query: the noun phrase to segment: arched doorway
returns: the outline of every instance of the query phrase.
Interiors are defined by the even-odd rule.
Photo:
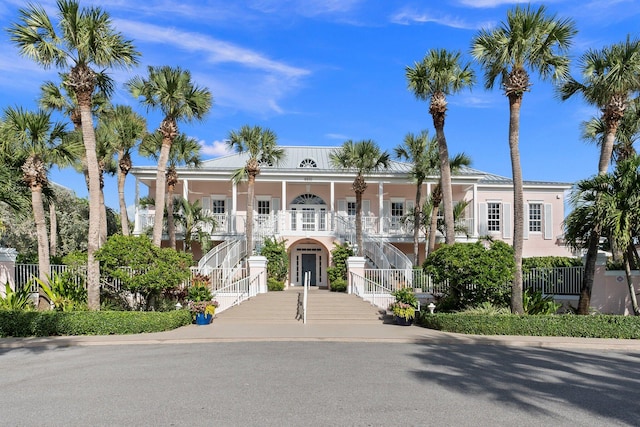
[[[329,260],[329,253],[325,246],[312,239],[303,239],[293,243],[290,247],[290,284],[293,286],[302,286],[305,272],[309,272],[311,276],[310,286],[327,287],[328,283],[326,271]]]

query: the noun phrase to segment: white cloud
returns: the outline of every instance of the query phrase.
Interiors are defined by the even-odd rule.
[[[232,151],[229,151],[227,145],[225,141],[217,141],[217,140],[208,145],[205,141],[200,141],[202,155],[203,154],[214,157],[218,157],[230,154],[232,154]]]
[[[464,19],[449,15],[437,15],[437,16],[426,11],[420,11],[413,9],[405,8],[391,16],[391,22],[402,25],[410,25],[414,23],[432,23],[448,27],[459,29],[473,30],[493,26],[493,23],[481,22],[470,22]]]
[[[507,4],[527,3],[530,0],[459,0],[460,5],[476,8],[492,8]]]
[[[324,134],[326,135],[324,136],[330,139],[333,139],[345,141],[349,139],[349,137],[345,135],[341,134],[333,133]]]

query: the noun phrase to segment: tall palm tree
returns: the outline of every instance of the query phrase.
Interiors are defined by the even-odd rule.
[[[169,237],[169,247],[176,249],[176,238],[174,212],[174,196],[175,188],[178,182],[178,176],[177,167],[183,165],[198,168],[201,164],[200,151],[201,147],[197,139],[188,137],[186,134],[182,133],[175,138],[171,146],[167,165],[168,165],[166,174],[167,194],[166,210],[167,214],[167,229]],[[162,135],[158,132],[154,132],[146,137],[143,141],[139,150],[140,154],[146,157],[151,157],[157,160],[162,146]]]
[[[244,167],[237,170],[232,176],[232,180],[236,183],[246,180],[248,185],[247,198],[247,221],[246,225],[247,243],[247,250],[249,254],[253,254],[254,246],[253,234],[254,226],[253,221],[254,205],[255,181],[261,170],[261,166],[266,165],[271,165],[275,166],[284,159],[285,151],[281,148],[277,146],[277,137],[275,133],[269,129],[258,126],[252,126],[244,125],[237,131],[230,131],[227,143],[228,147],[232,150],[240,154],[247,154],[248,158]]]
[[[125,184],[127,175],[132,167],[131,152],[142,140],[147,133],[146,124],[146,120],[141,116],[133,111],[130,106],[119,105],[108,109],[100,116],[101,124],[109,134],[109,139],[116,154],[117,168],[117,180],[121,225],[121,231],[124,236],[130,236],[129,223],[125,198]]]
[[[570,46],[576,31],[573,21],[547,15],[546,8],[542,5],[535,11],[530,5],[525,8],[518,6],[508,11],[506,22],[502,22],[500,26],[490,30],[482,29],[474,38],[472,44],[472,54],[484,69],[485,85],[487,89],[493,88],[498,77],[509,102],[509,146],[511,159],[514,191],[514,229],[513,244],[516,267],[512,286],[511,301],[512,313],[524,314],[522,295],[522,264],[524,212],[522,173],[520,163],[519,142],[520,114],[524,93],[530,90],[531,84],[529,71],[537,72],[542,79],[562,80],[568,78],[569,60],[566,53]]]
[[[433,189],[430,196],[430,200],[432,209],[431,214],[431,223],[429,227],[429,235],[426,255],[427,255],[434,251],[437,233],[441,227],[438,227],[438,214],[440,210],[440,206],[443,200],[443,194],[442,190],[443,186],[441,176],[438,183]],[[471,166],[471,160],[469,156],[464,153],[459,153],[449,160],[450,173],[453,174],[457,173],[463,166]],[[444,226],[445,243],[446,241],[446,235],[451,232],[447,226],[446,219],[445,217]],[[455,210],[456,206],[455,203],[453,207],[454,209],[454,241],[456,232],[455,225]]]
[[[577,93],[581,94],[587,102],[596,106],[603,112],[601,119],[604,124],[605,132],[605,137],[602,144],[598,166],[598,174],[603,175],[607,173],[610,164],[617,131],[624,116],[631,94],[640,90],[640,75],[637,70],[640,66],[640,41],[627,38],[626,42],[612,45],[599,50],[589,50],[580,58],[580,66],[583,72],[583,83],[572,78],[560,87],[560,95],[563,100],[567,99]],[[597,228],[590,236],[585,262],[585,270],[578,307],[578,314],[588,314],[595,271],[595,266],[601,233]]]
[[[52,123],[49,113],[42,111],[31,112],[18,108],[8,107],[4,113],[4,120],[10,132],[3,148],[12,152],[15,157],[22,160],[21,169],[23,173],[23,179],[31,191],[32,208],[38,244],[39,279],[47,284],[50,271],[50,259],[49,244],[43,198],[43,190],[48,184],[48,170],[54,164],[61,166],[69,165],[78,154],[82,145],[62,141],[66,134],[64,125],[60,123]],[[42,298],[39,303],[42,308],[46,307],[46,302]]]
[[[107,228],[107,208],[104,199],[104,187],[105,183],[104,178],[105,172],[113,177],[117,172],[117,165],[114,159],[115,149],[110,131],[101,122],[95,130],[96,140],[96,153],[98,162],[100,189],[101,220],[100,223],[100,245],[105,242],[108,236]]]
[[[408,81],[408,86],[418,99],[430,101],[429,111],[432,117],[439,148],[439,162],[441,189],[443,198],[445,225],[447,231],[446,236],[446,244],[454,244],[455,238],[453,212],[453,202],[448,147],[444,131],[445,119],[447,107],[447,95],[455,94],[474,85],[475,75],[469,63],[461,64],[461,52],[450,52],[444,49],[431,49],[421,62],[416,62],[413,67],[406,67],[406,77]]]
[[[97,73],[94,68],[104,71],[114,67],[128,67],[136,63],[139,55],[132,43],[115,30],[108,14],[99,7],[81,8],[77,0],[57,0],[59,34],[43,7],[32,3],[19,10],[18,22],[13,24],[9,29],[11,41],[19,47],[20,53],[47,68],[54,66],[68,72],[68,84],[75,95],[80,111],[82,135],[86,154],[89,182],[89,203],[90,209],[89,220],[87,277],[88,307],[93,310],[99,310],[100,306],[99,280],[100,274],[99,262],[94,258],[99,246],[100,220],[100,189],[98,163],[96,152],[92,113],[92,99],[97,83],[106,81],[104,73]]]
[[[375,171],[388,168],[389,164],[389,155],[386,151],[382,152],[377,144],[371,140],[366,140],[356,141],[348,140],[339,148],[330,153],[329,158],[332,165],[337,168],[352,170],[357,174],[352,185],[356,198],[356,215],[355,219],[357,252],[357,256],[363,256],[362,215],[362,196],[367,187],[365,176]]]
[[[162,134],[162,145],[158,160],[155,201],[156,205],[156,212],[153,233],[153,243],[160,248],[163,228],[163,217],[162,212],[165,207],[166,171],[171,146],[175,138],[179,135],[178,125],[179,121],[191,122],[195,120],[202,121],[212,106],[212,96],[208,89],[197,86],[192,80],[190,71],[179,68],[166,66],[158,67],[148,66],[148,78],[135,77],[126,84],[133,96],[149,109],[159,109],[164,116],[158,131]]]
[[[415,205],[413,215],[413,241],[414,266],[419,266],[419,241],[421,210],[422,205],[421,194],[423,182],[431,175],[433,175],[439,164],[433,162],[433,157],[428,154],[435,151],[433,149],[437,144],[436,139],[429,139],[427,130],[423,130],[417,135],[410,133],[406,134],[402,144],[394,148],[396,158],[406,160],[411,163],[411,169],[409,173],[409,177],[416,185]]]

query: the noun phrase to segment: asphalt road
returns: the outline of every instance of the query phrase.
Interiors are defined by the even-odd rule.
[[[87,346],[53,348],[0,349],[0,426],[414,426],[603,426],[640,424],[640,353],[599,350],[565,350],[483,345],[452,345],[316,342],[241,342],[191,344]]]

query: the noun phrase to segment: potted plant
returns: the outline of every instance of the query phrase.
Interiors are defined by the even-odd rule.
[[[203,325],[210,324],[213,319],[213,315],[215,314],[215,310],[218,306],[218,302],[214,300],[208,301],[189,301],[188,304],[189,309],[193,316],[197,325]]]
[[[193,281],[188,290],[188,307],[196,324],[201,325],[205,325],[211,323],[215,310],[218,306],[218,302],[214,300],[210,290],[206,284],[201,281]]]
[[[397,324],[405,326],[411,325],[415,317],[415,312],[418,307],[418,302],[417,298],[410,288],[401,288],[391,293],[395,298],[395,302],[390,304],[389,309],[394,315]]]

